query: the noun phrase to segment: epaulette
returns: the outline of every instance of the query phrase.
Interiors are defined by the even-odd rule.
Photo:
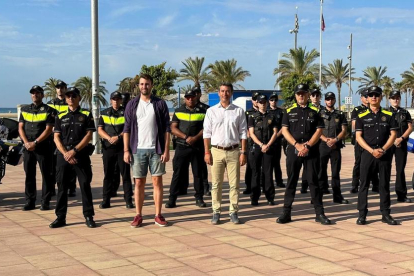
[[[298,106],[297,103],[294,103],[293,105],[286,109],[287,113],[290,113],[290,111]]]
[[[319,112],[319,108],[315,107],[312,103],[308,103],[308,107],[318,112]]]
[[[381,111],[381,112],[387,115],[392,116],[392,112],[384,110],[383,108]]]
[[[68,114],[68,110],[63,112],[62,111],[59,115],[58,113],[58,118],[60,119],[64,116]]]
[[[368,108],[366,111],[359,114],[358,115],[359,118],[361,118],[369,114],[370,112],[370,111]]]

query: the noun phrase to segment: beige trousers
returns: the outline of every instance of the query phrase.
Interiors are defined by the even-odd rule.
[[[212,147],[211,151],[213,162],[213,164],[211,168],[212,172],[212,187],[211,191],[212,197],[212,205],[213,213],[221,213],[222,189],[225,170],[227,170],[227,175],[229,182],[230,189],[229,192],[230,205],[229,209],[230,213],[237,213],[239,208],[238,209],[239,194],[240,172],[240,168],[239,157],[240,153],[239,149],[227,151],[219,149]]]

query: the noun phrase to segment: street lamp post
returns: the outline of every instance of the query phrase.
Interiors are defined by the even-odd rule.
[[[350,52],[348,57],[349,61],[349,93],[348,97],[351,97],[352,90],[351,85],[352,77],[351,79],[352,69],[352,32],[350,35],[350,46],[349,44],[348,48]],[[351,104],[348,104],[348,118],[350,118],[350,110]]]
[[[294,42],[295,50],[297,49],[297,36],[299,29],[299,23],[297,13],[298,7],[296,6],[295,23],[295,28],[293,30],[289,30],[289,33],[293,33],[295,34],[295,38]]]

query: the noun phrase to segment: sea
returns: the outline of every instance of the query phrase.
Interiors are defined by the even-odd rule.
[[[0,113],[17,113],[17,108],[9,108],[5,107],[7,108],[0,108]]]

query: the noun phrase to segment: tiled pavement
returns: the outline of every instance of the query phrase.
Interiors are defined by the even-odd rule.
[[[164,209],[163,213],[172,225],[163,229],[153,224],[152,185],[147,184],[147,197],[144,209],[144,227],[134,229],[129,227],[135,212],[125,209],[122,197],[115,198],[110,209],[102,210],[98,208],[102,193],[103,170],[100,156],[93,156],[93,191],[98,229],[89,229],[84,225],[80,194],[70,202],[67,228],[49,229],[48,224],[55,219],[54,211],[21,211],[24,201],[24,174],[22,166],[8,166],[6,175],[0,188],[0,275],[198,275],[402,275],[414,274],[414,204],[398,204],[392,187],[392,214],[402,222],[400,226],[389,226],[381,223],[378,203],[380,195],[370,193],[369,224],[365,226],[356,226],[356,195],[349,194],[353,160],[353,148],[349,145],[343,151],[342,186],[343,194],[352,203],[346,206],[333,204],[330,196],[324,197],[326,215],[335,223],[330,226],[323,226],[314,222],[314,216],[309,194],[297,194],[293,212],[293,222],[286,225],[275,224],[275,219],[280,212],[283,190],[277,188],[276,207],[265,206],[263,198],[258,207],[251,207],[248,196],[240,195],[242,225],[234,225],[229,221],[226,210],[223,215],[224,222],[216,227],[210,224],[211,208],[197,208],[191,195],[179,197],[177,209]],[[410,153],[406,172],[410,196],[414,198],[411,182],[411,175],[414,169],[414,155]],[[166,198],[171,177],[171,162],[169,162],[164,180],[165,186],[164,198]],[[228,209],[227,188],[225,194],[225,209]],[[393,172],[391,186],[396,177]],[[212,202],[207,197],[207,201],[210,207]],[[282,160],[283,169],[286,163]],[[56,206],[53,199],[52,207]]]

